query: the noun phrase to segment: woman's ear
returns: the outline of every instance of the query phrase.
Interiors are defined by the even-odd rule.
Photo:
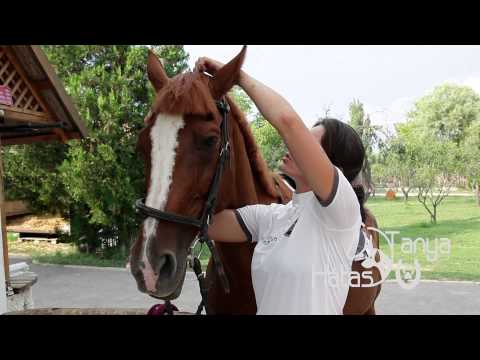
[[[212,94],[215,99],[220,99],[224,95],[238,82],[238,78],[240,74],[240,71],[244,61],[246,52],[246,46],[244,46],[239,54],[233,59],[228,63],[219,69],[215,76],[210,83]]]

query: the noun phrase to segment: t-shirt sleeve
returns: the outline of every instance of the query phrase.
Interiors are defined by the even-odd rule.
[[[239,224],[245,233],[247,237],[248,241],[257,242],[261,231],[262,226],[266,221],[268,217],[271,213],[271,206],[267,205],[249,205],[244,207],[234,210],[237,220]]]
[[[356,226],[358,222],[361,222],[360,205],[357,197],[351,185],[342,172],[335,166],[334,184],[331,195],[324,201],[315,196],[314,195],[313,209],[319,216],[321,220],[328,228],[337,230],[346,229]]]

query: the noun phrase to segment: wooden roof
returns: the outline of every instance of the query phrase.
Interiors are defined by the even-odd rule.
[[[71,139],[87,137],[87,130],[78,113],[71,99],[67,94],[62,83],[55,72],[44,53],[39,46],[30,45],[14,46],[0,46],[0,86],[7,86],[12,94],[12,105],[0,104],[0,141],[2,145],[21,144],[27,144],[39,142],[60,141],[65,142]],[[17,125],[28,125],[23,129],[11,127]],[[31,125],[39,125],[39,128],[33,129],[27,128]]]

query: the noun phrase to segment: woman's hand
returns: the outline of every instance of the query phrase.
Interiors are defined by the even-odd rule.
[[[215,60],[205,57],[200,57],[196,62],[194,71],[205,72],[209,73],[214,77],[218,70],[224,66],[225,65]]]

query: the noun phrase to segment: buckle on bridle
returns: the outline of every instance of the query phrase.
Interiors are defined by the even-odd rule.
[[[230,107],[228,103],[225,99],[221,99],[223,100],[216,101],[217,108],[223,113],[229,113],[230,111]]]
[[[220,157],[222,157],[225,151],[226,153],[227,151],[227,155],[229,154],[230,148],[230,143],[231,142],[227,141],[222,148],[220,152]]]

